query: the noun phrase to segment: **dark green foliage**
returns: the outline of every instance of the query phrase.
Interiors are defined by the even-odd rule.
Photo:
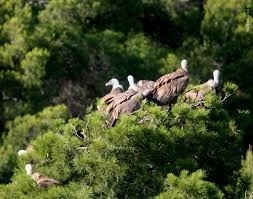
[[[28,144],[39,135],[43,134],[50,129],[54,129],[64,123],[68,116],[68,111],[66,107],[62,105],[59,105],[55,107],[48,107],[41,112],[35,115],[26,115],[22,117],[17,117],[12,121],[7,123],[6,127],[7,131],[3,136],[0,151],[1,158],[0,165],[0,182],[8,182],[13,172],[13,168],[15,167],[17,159],[17,152],[21,149],[25,149]]]
[[[214,198],[221,198],[222,194],[213,186],[211,182],[215,183],[222,188],[227,185],[234,171],[240,168],[240,157],[241,135],[225,110],[221,108],[220,101],[214,100],[216,96],[211,96],[210,108],[203,108],[191,109],[189,105],[182,103],[176,104],[170,112],[153,104],[143,103],[142,108],[133,115],[121,117],[116,126],[107,130],[104,116],[98,112],[87,113],[85,120],[75,119],[70,120],[66,123],[40,136],[33,142],[34,150],[26,156],[20,158],[17,172],[12,180],[19,179],[19,175],[24,175],[24,165],[30,161],[34,166],[34,172],[39,172],[58,180],[63,184],[58,188],[49,188],[54,194],[62,186],[69,186],[73,182],[78,182],[78,187],[91,187],[94,196],[102,198],[110,197],[125,198],[146,198],[158,195],[162,189],[162,184],[168,173],[178,174],[185,169],[193,172],[197,169],[205,169],[207,181],[200,185],[202,174],[191,183],[197,183],[200,192]],[[31,189],[20,184],[23,195]],[[42,191],[38,187],[37,191]],[[216,116],[219,115],[219,121]]]
[[[253,121],[252,58],[253,25],[252,20],[252,0],[243,1],[225,0],[200,0],[184,1],[162,0],[132,0],[128,1],[96,0],[0,0],[0,151],[0,182],[10,184],[0,185],[0,194],[2,198],[181,198],[231,198],[249,198],[252,193],[252,176],[249,171],[252,160],[250,150],[241,166],[241,159],[253,139],[252,128]],[[105,82],[113,77],[117,77],[126,89],[126,76],[132,74],[137,80],[142,79],[156,80],[159,76],[177,70],[183,57],[189,61],[190,84],[194,86],[211,78],[213,69],[219,69],[222,73],[221,84],[217,90],[218,98],[212,91],[205,96],[205,107],[197,107],[184,103],[181,96],[171,110],[145,101],[140,110],[130,116],[122,116],[115,127],[110,129],[106,128],[106,116],[90,108],[85,112],[85,107],[95,102],[97,98],[106,93]],[[34,181],[25,174],[24,165],[28,163],[33,164],[34,171],[59,180],[62,184],[45,189],[37,187]],[[35,149],[22,157],[17,157],[17,151],[26,147],[30,142]]]
[[[190,175],[188,171],[184,170],[180,173],[180,174],[179,178],[172,174],[168,174],[164,184],[164,192],[163,192],[156,197],[154,198],[159,199],[172,198],[179,199],[189,198],[196,199],[200,198],[207,199],[219,199],[223,198],[223,195],[221,191],[213,184],[207,181],[203,181],[204,174],[202,170],[199,170],[191,174]]]

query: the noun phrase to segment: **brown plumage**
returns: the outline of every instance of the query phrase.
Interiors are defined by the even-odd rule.
[[[53,185],[60,184],[60,182],[59,181],[52,178],[50,178],[37,172],[33,173],[32,168],[33,167],[32,164],[26,164],[25,166],[26,174],[32,178],[36,183],[38,187],[42,187],[45,188]]]
[[[34,174],[33,172],[32,177],[36,183],[38,187],[41,187],[46,188],[53,185],[60,184],[60,182],[59,181],[52,178],[50,178],[37,172],[35,173]]]
[[[150,94],[151,90],[146,90],[142,93],[136,93],[136,92],[132,90],[128,90],[128,92],[118,96],[116,100],[111,104],[109,106],[108,112],[110,116],[110,122],[109,126],[114,126],[115,123],[119,117],[123,114],[130,114],[137,110],[141,107],[141,102],[146,96]]]
[[[137,82],[137,84],[139,92],[145,91],[146,89],[153,90],[154,88],[155,82],[154,81],[146,80],[141,80]]]
[[[196,87],[192,89],[187,91],[184,95],[185,102],[196,102],[204,100],[204,96],[213,89],[208,85],[207,81],[206,83],[203,84]]]
[[[117,88],[111,88],[113,89],[109,92],[111,93],[106,94],[104,97],[103,96],[101,100],[107,105],[111,103],[113,100],[113,98],[119,94],[124,92],[123,88],[119,87],[115,87]]]
[[[204,99],[205,95],[211,91],[214,91],[217,87],[219,83],[219,77],[220,73],[218,70],[214,70],[216,71],[213,71],[213,75],[214,79],[210,79],[206,82],[191,89],[187,91],[184,95],[184,101],[187,102],[195,102],[200,104],[198,105],[203,105],[203,103],[202,103]]]
[[[189,81],[189,78],[187,70],[187,61],[182,59],[181,64],[182,68],[177,70],[173,73],[167,74],[161,77],[155,82],[154,89],[152,93],[152,100],[156,102],[157,104],[162,105],[169,105],[176,101],[178,96],[183,93],[187,86]]]
[[[134,83],[133,78],[132,76],[128,76],[128,80],[130,85],[128,90],[123,93],[119,94],[115,97],[114,98],[111,104],[109,104],[107,108],[107,112],[109,116],[109,127],[114,126],[118,118],[123,114],[130,114],[135,111],[139,109],[141,105],[141,101],[148,95],[149,95],[152,90],[148,89],[142,92],[138,92],[138,86]]]

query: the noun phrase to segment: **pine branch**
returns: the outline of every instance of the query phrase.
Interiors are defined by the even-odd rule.
[[[71,125],[73,129],[73,131],[72,131],[74,135],[75,135],[80,139],[82,140],[86,138],[86,136],[84,132],[84,129],[82,129],[82,131],[76,129],[74,125]],[[80,136],[81,135],[83,136]]]

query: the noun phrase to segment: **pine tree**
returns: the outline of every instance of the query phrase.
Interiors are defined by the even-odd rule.
[[[159,199],[172,198],[178,199],[182,199],[187,198],[196,199],[200,198],[207,199],[216,199],[223,198],[223,195],[221,191],[213,184],[204,180],[203,181],[204,174],[202,170],[199,170],[190,174],[189,173],[188,171],[184,170],[180,173],[180,176],[178,177],[172,174],[168,174],[164,184],[164,192],[160,193],[157,197],[154,198]]]
[[[31,142],[34,139],[41,134],[45,133],[48,129],[54,129],[64,123],[68,116],[68,111],[66,107],[62,105],[60,105],[53,107],[48,107],[43,110],[35,115],[26,115],[22,117],[16,117],[15,120],[8,123],[6,129],[8,130],[3,134],[0,150],[1,159],[0,164],[0,182],[8,182],[14,171],[13,170],[17,163],[17,154],[20,149],[25,149]]]
[[[240,154],[241,136],[234,123],[228,114],[222,107],[218,98],[212,93],[206,107],[192,109],[190,105],[179,102],[168,112],[165,107],[160,107],[150,102],[143,102],[142,108],[132,115],[128,116],[122,116],[115,127],[107,129],[106,124],[106,116],[97,111],[88,111],[83,119],[71,118],[68,122],[37,136],[32,143],[35,149],[24,156],[20,157],[11,183],[2,189],[3,194],[7,193],[10,188],[16,190],[13,194],[25,197],[32,197],[38,194],[43,196],[50,193],[52,197],[56,197],[57,191],[63,188],[72,190],[68,193],[73,198],[77,197],[75,189],[85,190],[78,194],[84,197],[88,194],[101,198],[144,198],[158,196],[162,189],[164,181],[169,172],[170,176],[182,174],[178,183],[175,193],[185,194],[180,184],[184,177],[192,179],[184,181],[190,183],[183,186],[193,187],[191,195],[196,190],[205,197],[222,198],[222,193],[213,183],[222,189],[229,184],[232,173],[240,168]],[[26,163],[32,163],[34,171],[55,179],[61,184],[42,189],[35,184],[30,176],[26,175],[24,167]],[[205,180],[202,170],[189,175],[181,170],[194,172],[199,169],[204,170],[206,174]],[[25,184],[22,179],[26,179]]]

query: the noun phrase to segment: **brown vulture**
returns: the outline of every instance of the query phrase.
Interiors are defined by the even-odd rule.
[[[218,86],[219,85],[219,81],[220,71],[218,70],[214,70],[213,73],[213,79],[210,79],[206,82],[193,88],[189,90],[184,94],[184,98],[186,102],[202,103],[206,94],[211,91],[215,90]]]
[[[113,100],[114,97],[123,92],[124,92],[122,85],[120,85],[118,80],[116,78],[112,78],[112,79],[108,81],[105,85],[106,86],[112,86],[112,88],[110,92],[103,97],[101,99],[101,104],[96,107],[98,108],[96,109],[101,110],[101,105],[106,104],[104,105],[109,105]]]
[[[107,108],[107,112],[109,116],[109,124],[107,124],[111,127],[114,126],[118,118],[123,114],[130,114],[135,111],[139,109],[141,106],[141,101],[145,98],[150,94],[152,90],[151,89],[147,89],[139,92],[138,87],[134,82],[133,76],[129,75],[128,78],[129,86],[128,90],[122,93],[115,96],[111,104],[109,104]]]
[[[176,101],[179,95],[183,93],[187,86],[189,81],[188,70],[187,60],[183,59],[181,62],[181,68],[177,70],[176,71],[165,75],[161,77],[156,81],[154,85],[154,89],[151,96],[151,100],[155,102],[159,105],[170,105]]]
[[[25,166],[26,174],[30,176],[31,176],[31,177],[36,183],[38,187],[41,187],[46,188],[52,185],[59,184],[61,183],[59,181],[52,178],[50,178],[37,172],[35,173],[33,173],[32,168],[32,164],[26,164]]]

